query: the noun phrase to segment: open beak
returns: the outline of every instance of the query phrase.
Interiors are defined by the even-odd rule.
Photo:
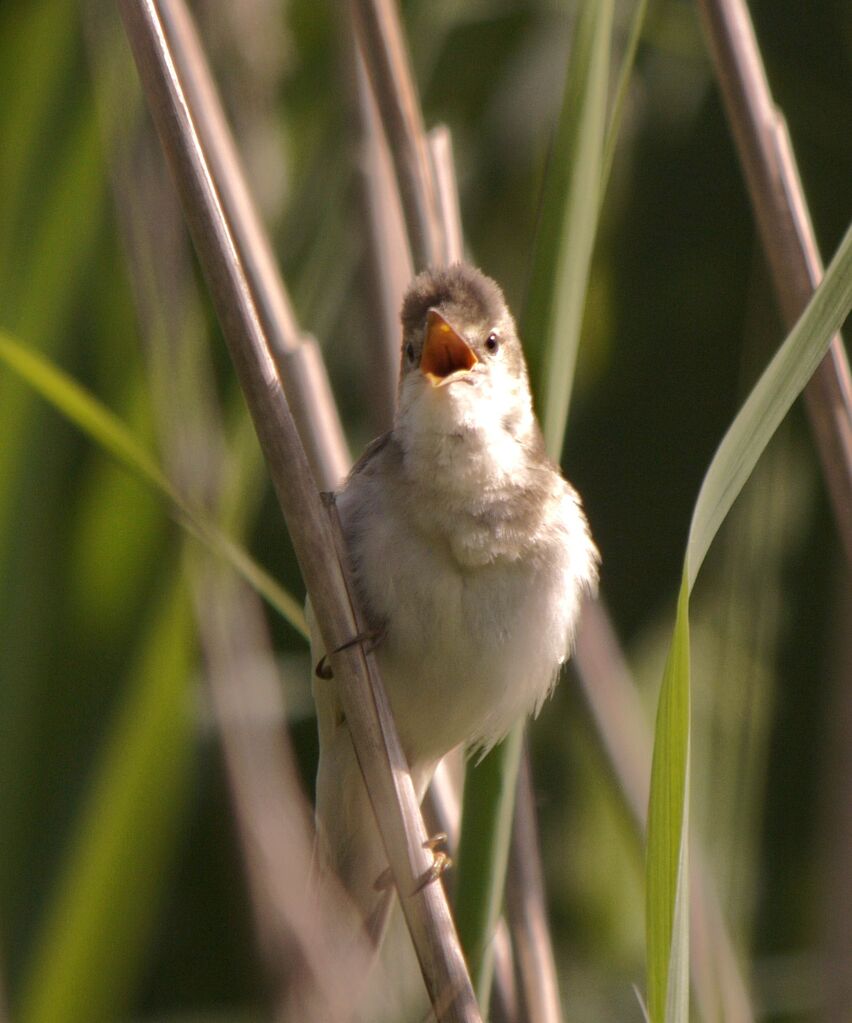
[[[436,309],[429,309],[427,316],[427,334],[420,361],[420,369],[434,387],[438,387],[447,383],[458,374],[468,373],[479,360],[471,348]]]

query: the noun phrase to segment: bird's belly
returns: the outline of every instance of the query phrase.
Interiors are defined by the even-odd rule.
[[[564,621],[554,619],[553,609],[559,602],[560,572],[520,561],[496,563],[464,570],[449,559],[433,559],[427,574],[422,571],[423,560],[417,559],[416,565],[403,563],[397,567],[394,606],[387,608],[387,636],[378,650],[379,663],[406,753],[413,764],[436,760],[458,745],[489,746],[501,738],[519,716],[536,708],[549,690],[565,652],[567,638]]]

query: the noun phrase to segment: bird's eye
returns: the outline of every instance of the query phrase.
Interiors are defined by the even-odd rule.
[[[413,363],[415,356],[414,345],[410,342],[405,346],[405,352],[408,362]]]
[[[495,332],[491,332],[488,336],[485,342],[485,346],[487,351],[492,354],[496,353],[499,347],[500,340],[498,334]]]

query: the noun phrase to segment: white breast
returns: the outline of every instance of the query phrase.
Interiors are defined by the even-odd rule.
[[[516,541],[510,552],[500,552],[500,538],[479,535],[473,519],[460,519],[450,495],[430,508],[402,508],[374,493],[358,492],[371,481],[354,479],[339,503],[344,524],[359,500],[373,509],[363,528],[359,561],[359,584],[373,618],[387,622],[387,635],[376,653],[407,755],[412,763],[435,761],[457,745],[489,747],[501,738],[519,716],[539,709],[570,650],[573,626],[582,592],[594,583],[595,553],[573,491],[554,474],[558,489],[530,549],[520,556]],[[418,525],[424,516],[433,524],[448,515],[448,531],[425,531]]]

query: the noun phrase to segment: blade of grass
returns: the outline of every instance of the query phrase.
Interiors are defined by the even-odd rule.
[[[822,360],[824,354],[852,308],[852,230],[850,226],[823,281],[797,323],[753,389],[725,435],[705,475],[694,510],[686,550],[674,632],[659,699],[651,784],[646,871],[647,985],[650,1023],[685,1023],[688,1019],[688,801],[690,727],[689,596],[710,544],[777,427]]]
[[[581,8],[571,55],[560,118],[546,176],[523,325],[531,360],[531,375],[539,407],[547,451],[558,462],[562,449],[600,205],[602,164],[613,13],[612,0],[587,0]]]
[[[688,939],[688,814],[687,789],[690,731],[688,583],[685,573],[678,601],[675,629],[664,673],[657,713],[649,799],[646,880],[646,953],[648,965],[647,1004],[651,1023],[688,1019],[683,997],[688,997],[689,944]]]
[[[603,759],[610,772],[615,792],[633,821],[643,848],[646,840],[652,753],[652,731],[646,723],[641,699],[603,603],[599,600],[587,605],[578,629],[574,665]],[[695,961],[691,963],[696,1004],[703,1017],[712,1019],[721,991],[726,1021],[730,1023],[753,1023],[754,1015],[737,953],[723,917],[716,887],[700,854],[700,847],[694,842],[690,854],[691,878],[696,879],[704,900],[697,905],[693,894],[690,914],[691,934],[698,936],[711,961],[709,968],[698,970]]]
[[[547,176],[524,325],[524,337],[536,340],[531,351],[543,352],[538,375],[533,374],[549,455],[558,460],[564,434],[584,297],[597,220],[612,24],[612,3],[587,0],[582,9],[574,41],[554,148]],[[510,830],[503,823],[511,819],[515,797],[519,751],[522,745],[523,724],[518,724],[507,739],[477,765],[468,767],[464,796],[462,834],[459,851],[459,892],[457,919],[481,1004],[487,1003],[491,972],[490,943],[502,903]]]
[[[74,51],[68,40],[74,38],[74,23],[78,15],[77,5],[69,0],[41,0],[16,8],[6,7],[0,29],[0,89],[5,97],[14,96],[14,102],[4,102],[0,108],[0,137],[4,140],[3,159],[0,163],[0,220],[6,227],[0,236],[0,274],[10,273],[15,263],[10,259],[11,249],[23,234],[9,229],[26,205],[22,200],[23,191],[29,184],[30,174],[42,157],[41,148],[53,138],[49,127],[56,106],[63,100]]]
[[[792,328],[822,276],[821,260],[800,180],[792,144],[783,115],[775,106],[746,4],[739,0],[701,0],[699,5],[727,113],[745,177],[780,309],[788,328]],[[806,408],[829,492],[838,532],[852,564],[852,406],[852,376],[846,351],[838,336],[805,390]]]
[[[502,909],[518,768],[523,741],[523,727],[516,727],[502,744],[477,766],[467,765],[462,816],[462,836],[458,853],[458,884],[455,909],[458,930],[483,1016],[488,1014],[494,966],[493,943],[496,928]]]
[[[207,514],[189,504],[171,484],[152,455],[141,446],[121,421],[80,386],[46,359],[0,331],[0,359],[78,428],[103,448],[130,472],[171,504],[181,525],[216,554],[223,559],[306,639],[307,629],[301,604],[278,584],[238,543],[223,533]]]
[[[0,263],[0,305],[4,326],[31,340],[35,346],[52,354],[66,344],[68,332],[64,330],[83,273],[87,267],[102,220],[103,176],[99,160],[97,123],[87,103],[73,114],[73,122],[48,188],[40,201],[40,216],[30,227],[31,234],[6,263]],[[0,447],[0,537],[6,535],[13,495],[11,491],[27,440],[29,408],[25,392],[10,386],[6,377],[0,378],[0,422],[4,439]]]
[[[852,226],[847,231],[822,282],[791,332],[753,389],[721,443],[703,481],[690,527],[687,554],[689,584],[691,589],[708,549],[720,525],[752,471],[761,453],[796,398],[814,374],[833,338],[845,321],[852,306]]]
[[[93,783],[76,821],[77,830],[21,991],[16,1017],[22,1023],[105,1023],[123,1015],[156,914],[159,879],[167,869],[179,835],[191,764],[192,720],[189,684],[193,659],[189,605],[182,585],[173,579],[148,633],[143,634],[138,661],[129,674],[128,690],[108,738]]]
[[[622,122],[626,100],[648,7],[648,0],[640,0],[635,4],[615,91],[615,96],[605,138],[602,162],[600,194],[602,202],[606,193]]]

